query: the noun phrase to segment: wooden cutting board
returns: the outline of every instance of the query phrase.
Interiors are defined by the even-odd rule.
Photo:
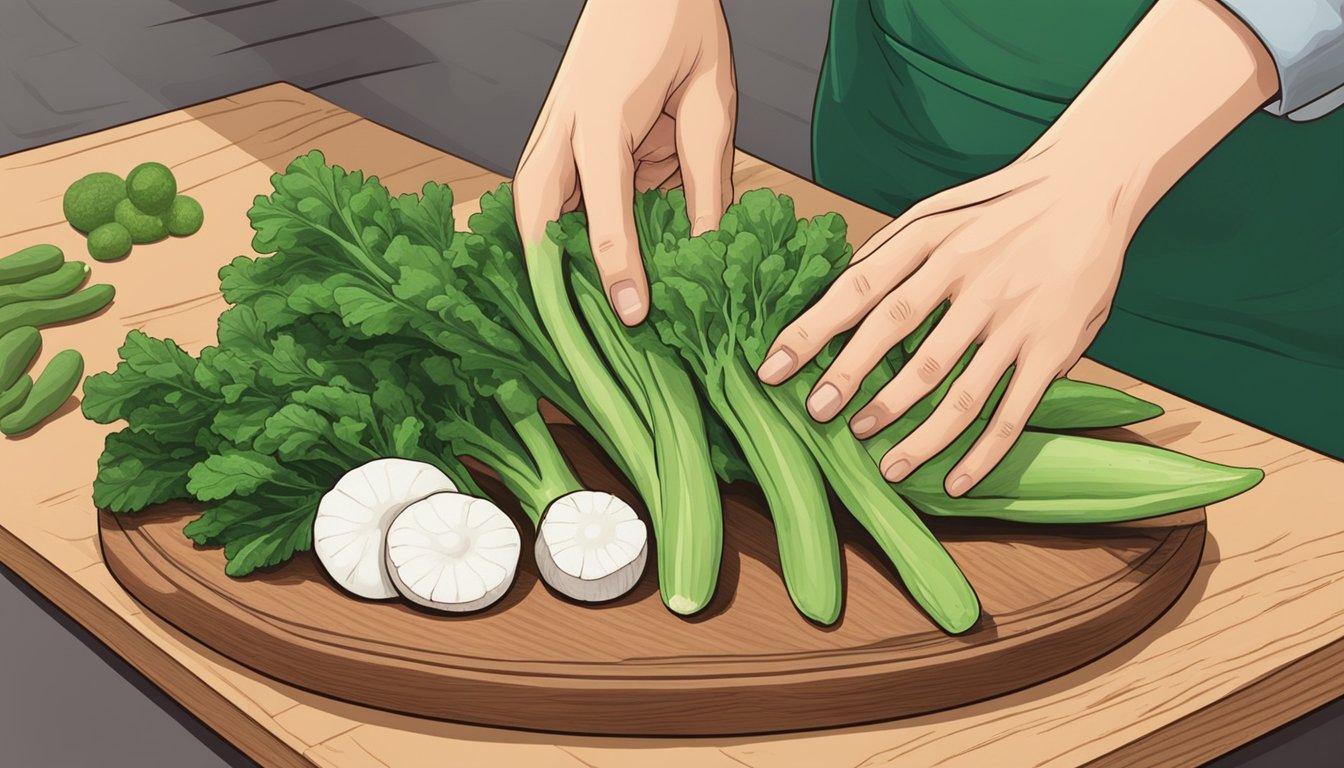
[[[1344,692],[1344,517],[1336,513],[1344,469],[1337,463],[1084,360],[1072,375],[1124,388],[1163,405],[1168,414],[1135,430],[1137,437],[1212,460],[1263,467],[1269,475],[1257,490],[1209,509],[1202,554],[1191,582],[1165,614],[1103,658],[1022,690],[930,714],[848,728],[731,738],[607,738],[480,727],[396,714],[326,697],[256,672],[281,646],[259,640],[230,659],[144,608],[113,579],[99,549],[99,518],[88,497],[104,428],[69,412],[22,441],[0,441],[0,478],[7,503],[0,507],[0,558],[227,738],[266,765],[439,765],[447,755],[456,765],[717,765],[1040,764],[1194,764],[1254,737]],[[51,241],[77,256],[82,240],[60,221],[60,194],[71,179],[97,169],[120,171],[150,157],[168,163],[208,212],[206,226],[196,237],[140,247],[124,262],[94,265],[93,279],[118,285],[117,301],[96,319],[46,330],[42,363],[62,348],[79,347],[93,371],[112,367],[118,341],[130,327],[174,338],[193,351],[213,341],[213,320],[223,307],[213,272],[233,255],[249,251],[245,210],[273,171],[313,146],[338,163],[375,172],[396,192],[412,191],[429,178],[451,183],[460,200],[471,201],[500,178],[370,123],[289,86],[274,86],[0,159],[0,251]],[[1135,563],[1135,551],[1163,552],[1162,533],[1152,529],[1082,542],[1075,536],[1012,541],[1018,530],[949,535],[949,547],[974,580],[997,626],[1012,592],[970,554],[986,542],[1051,552],[1054,557],[1021,582],[1104,580],[1104,572],[1074,573],[1063,551],[1107,552],[1116,563]],[[175,533],[181,508],[138,519],[103,520],[111,545],[146,553],[175,570],[135,588],[151,609],[237,593],[190,586],[193,577],[219,578],[219,553],[194,551]],[[801,637],[917,636],[919,627],[893,628],[890,618],[863,602],[864,584],[891,578],[868,564],[861,536],[847,551],[850,605],[841,628],[827,634],[808,627],[783,603],[768,610],[783,629],[745,622],[736,629],[743,640],[776,651]],[[728,606],[691,628],[728,623],[740,611],[784,597],[771,568],[767,530],[746,499],[731,510]],[[743,154],[734,169],[739,190],[768,185],[795,196],[803,213],[839,209],[858,240],[881,224],[881,217]],[[299,562],[272,575],[224,585],[251,594],[327,595],[310,563]],[[541,599],[561,615],[637,612],[647,583],[631,603],[591,612],[560,603],[524,575],[498,619],[509,622],[522,604]],[[563,653],[562,634],[549,627],[527,639],[536,655]],[[282,658],[286,677],[323,664],[307,652]],[[227,611],[195,612],[183,608],[175,622],[213,626]],[[408,620],[407,608],[377,605],[379,620]],[[678,636],[657,637],[665,654],[683,653]],[[692,700],[691,707],[716,708],[721,690]],[[584,646],[611,654],[611,637],[593,637]],[[1175,563],[1184,547],[1166,520]],[[830,692],[809,700],[811,709],[830,709]],[[793,662],[786,653],[776,659],[785,679]],[[743,593],[755,580],[777,592]],[[859,654],[890,651],[879,641]],[[892,684],[887,699],[908,693]]]
[[[795,612],[782,585],[773,530],[759,492],[745,486],[726,493],[724,560],[715,599],[704,612],[686,621],[663,607],[652,567],[629,595],[611,604],[590,608],[564,601],[543,587],[530,557],[524,557],[518,579],[499,604],[474,616],[444,616],[397,602],[357,601],[335,588],[312,556],[267,573],[240,580],[227,578],[221,553],[198,548],[181,534],[182,524],[200,510],[178,503],[136,516],[101,513],[103,559],[119,583],[155,614],[221,654],[288,683],[354,702],[406,713],[483,724],[576,733],[695,736],[770,732],[871,722],[961,705],[1032,685],[1091,661],[1142,631],[1175,601],[1198,566],[1205,533],[1202,511],[1124,526],[1029,526],[977,521],[935,521],[935,531],[977,589],[984,615],[973,630],[955,638],[936,629],[899,587],[876,545],[839,509],[845,554],[846,606],[840,622],[821,629]],[[577,430],[558,428],[561,444],[587,486],[635,498]],[[529,554],[531,524],[515,509]],[[493,498],[508,498],[501,484],[485,486]]]

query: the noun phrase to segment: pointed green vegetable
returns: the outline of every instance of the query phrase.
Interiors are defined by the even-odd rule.
[[[1095,429],[1124,426],[1155,418],[1163,414],[1163,409],[1157,405],[1112,388],[1081,381],[1064,378],[1056,381],[1049,387],[1028,422],[1028,426],[1040,429]]]

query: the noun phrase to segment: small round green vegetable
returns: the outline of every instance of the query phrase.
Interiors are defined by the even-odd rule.
[[[58,247],[48,244],[40,244],[28,247],[0,259],[0,284],[19,283],[57,270],[63,262],[63,253]]]
[[[41,326],[64,322],[86,316],[100,310],[112,301],[116,291],[111,284],[96,284],[71,295],[55,299],[22,302],[0,308],[0,336],[22,326]]]
[[[198,201],[191,197],[184,195],[179,195],[174,198],[168,211],[164,216],[167,229],[170,235],[181,237],[192,235],[200,229],[203,223],[203,210]]]
[[[81,380],[84,370],[84,360],[77,350],[63,350],[52,359],[34,383],[30,392],[20,407],[0,419],[0,431],[9,436],[17,435],[32,429],[57,410],[73,393]]]
[[[161,216],[145,213],[135,205],[129,198],[117,204],[115,211],[115,222],[125,228],[129,234],[132,242],[136,244],[152,243],[167,237],[168,231]]]
[[[27,398],[33,386],[32,376],[24,375],[6,390],[0,391],[0,419],[17,409]]]
[[[66,220],[77,230],[87,233],[100,226],[113,220],[113,212],[116,204],[127,196],[126,184],[118,175],[106,172],[96,172],[88,175],[76,181],[66,190],[63,200],[63,210]]]
[[[0,390],[6,390],[20,377],[33,361],[41,347],[41,336],[36,328],[29,326],[14,329],[0,336]]]
[[[168,167],[158,162],[146,162],[135,167],[128,175],[126,181],[126,192],[128,197],[140,211],[151,214],[163,214],[169,209],[177,190],[176,180]]]
[[[99,261],[110,261],[119,259],[129,254],[132,246],[133,237],[128,228],[122,224],[114,221],[99,227],[89,234],[87,242],[87,248],[90,256]],[[129,204],[129,200],[122,203]]]

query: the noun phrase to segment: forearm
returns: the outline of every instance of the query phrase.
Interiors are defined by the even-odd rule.
[[[1079,173],[1110,193],[1118,224],[1134,229],[1156,202],[1202,157],[1242,121],[1274,96],[1278,86],[1274,64],[1264,46],[1237,17],[1213,0],[1160,0],[1060,117],[1019,162],[1051,157],[1059,161],[1057,167]]]

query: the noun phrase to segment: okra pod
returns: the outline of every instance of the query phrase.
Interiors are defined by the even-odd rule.
[[[18,408],[27,398],[33,386],[32,376],[24,375],[7,389],[0,391],[0,419]]]
[[[100,310],[112,301],[116,292],[111,284],[98,284],[64,297],[44,300],[26,301],[0,308],[0,336],[21,326],[43,326],[67,321],[83,317]]]
[[[0,284],[5,284],[25,281],[55,271],[63,262],[63,253],[57,246],[46,244],[40,244],[26,248],[0,259]]]
[[[9,436],[17,435],[31,430],[57,410],[74,392],[83,376],[85,362],[77,350],[64,350],[54,357],[35,381],[30,392],[20,407],[0,419],[0,431]]]
[[[21,302],[58,298],[68,295],[80,287],[89,274],[89,267],[84,262],[66,262],[53,272],[19,283],[0,285],[0,307]]]
[[[6,332],[0,332],[0,392],[8,389],[27,369],[36,356],[41,346],[41,337],[36,328],[25,326]]]

